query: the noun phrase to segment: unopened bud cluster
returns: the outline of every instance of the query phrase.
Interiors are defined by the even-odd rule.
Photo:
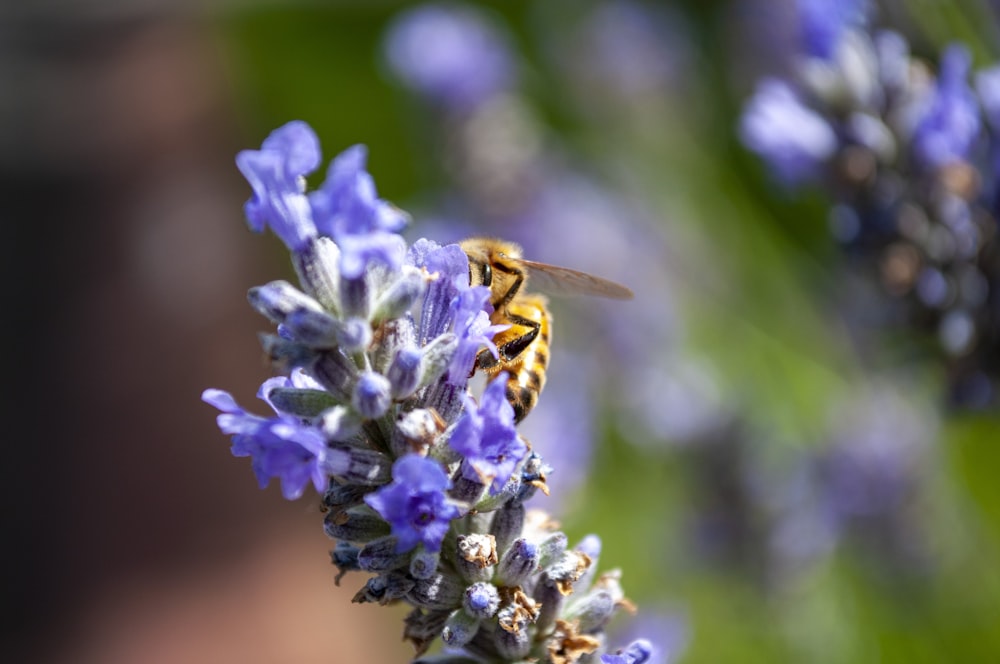
[[[255,191],[245,210],[255,231],[268,227],[289,246],[300,286],[279,280],[250,290],[249,303],[277,326],[276,333],[261,337],[266,353],[289,374],[265,381],[258,394],[276,413],[265,418],[245,411],[226,391],[206,390],[202,399],[219,409],[218,425],[233,438],[232,454],[250,457],[261,487],[277,477],[288,500],[300,497],[310,483],[321,493],[327,534],[338,542],[330,555],[341,579],[350,570],[371,574],[354,601],[411,604],[403,633],[422,655],[439,637],[448,652],[432,659],[443,662],[645,662],[652,651],[642,640],[615,654],[609,654],[603,631],[617,609],[631,606],[622,593],[617,572],[596,575],[600,541],[592,535],[573,548],[547,515],[525,508],[525,501],[545,486],[546,466],[515,429],[513,409],[504,397],[504,374],[489,383],[477,400],[467,387],[479,350],[497,351],[490,339],[503,327],[490,325],[490,290],[469,285],[468,259],[459,247],[420,240],[409,247],[398,233],[407,220],[400,211],[378,198],[360,145],[334,158],[322,188],[307,194],[303,178],[320,164],[318,141],[309,126],[295,121],[275,131],[259,150],[241,152],[236,162]]]

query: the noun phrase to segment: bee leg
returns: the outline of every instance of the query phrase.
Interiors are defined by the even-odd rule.
[[[499,262],[495,262],[491,268],[514,276],[513,282],[507,291],[494,305],[496,309],[500,309],[506,306],[518,293],[524,281],[525,277],[524,271],[517,267]]]
[[[528,332],[513,339],[505,343],[498,348],[501,361],[510,361],[518,357],[537,337],[540,331],[540,323],[514,314],[509,314],[508,319],[514,324],[528,328]]]
[[[489,370],[506,364],[517,358],[537,337],[540,331],[540,323],[515,315],[510,315],[508,318],[513,324],[528,328],[528,331],[497,347],[499,356],[495,358],[489,349],[483,349],[477,354],[475,368]]]

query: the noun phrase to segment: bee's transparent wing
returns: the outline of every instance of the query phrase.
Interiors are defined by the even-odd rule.
[[[635,296],[630,289],[618,283],[583,272],[559,266],[522,259],[517,259],[517,263],[528,270],[529,276],[529,289],[556,295],[586,295],[620,299],[631,299]]]

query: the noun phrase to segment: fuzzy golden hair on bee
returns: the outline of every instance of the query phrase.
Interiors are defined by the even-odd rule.
[[[516,422],[522,420],[535,405],[544,386],[551,341],[552,317],[542,292],[557,295],[587,295],[618,299],[632,299],[633,292],[621,284],[574,269],[523,259],[520,245],[495,238],[475,237],[463,241],[459,244],[468,257],[470,285],[488,287],[491,293],[490,302],[494,308],[490,324],[510,326],[493,338],[500,357],[494,357],[489,350],[480,351],[476,361],[476,369],[483,371],[490,380],[504,372],[508,374],[506,397],[514,409]],[[528,285],[539,293],[525,290]]]

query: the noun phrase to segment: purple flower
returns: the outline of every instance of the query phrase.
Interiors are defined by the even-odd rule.
[[[400,267],[406,250],[404,240],[396,234],[407,224],[407,216],[392,205],[378,198],[373,178],[366,170],[367,149],[362,145],[356,145],[339,154],[332,162],[322,187],[308,196],[318,233],[334,238],[341,250],[341,272],[347,279],[354,279],[363,274],[368,263],[374,260],[395,270]]]
[[[891,515],[897,511],[903,511],[918,482],[937,424],[933,416],[906,402],[895,391],[883,387],[868,393],[863,393],[833,413],[836,429],[831,446],[819,460],[821,483],[831,513],[841,521],[860,516]]]
[[[448,380],[451,384],[458,385],[467,380],[472,371],[477,353],[484,346],[489,348],[494,357],[498,357],[498,351],[492,339],[497,332],[507,329],[510,325],[490,325],[490,317],[485,308],[492,310],[489,287],[477,286],[462,291],[451,303],[453,329],[458,338],[459,345],[449,367]]]
[[[995,65],[977,73],[975,79],[976,88],[984,110],[986,117],[995,130],[1000,130],[1000,65]]]
[[[280,478],[283,496],[289,500],[300,498],[310,480],[318,492],[326,491],[329,475],[345,472],[350,459],[346,453],[327,448],[324,437],[319,430],[297,418],[288,415],[266,418],[248,413],[240,407],[229,393],[215,389],[207,389],[202,396],[202,400],[222,411],[216,420],[221,431],[233,436],[232,453],[236,457],[249,456],[261,488],[266,487],[271,478]]]
[[[864,26],[867,20],[868,4],[867,0],[798,0],[798,6],[801,46],[808,55],[826,60],[832,60],[843,35],[849,29]]]
[[[462,467],[463,475],[468,479],[490,484],[490,494],[496,494],[502,489],[527,451],[524,441],[518,436],[514,423],[514,410],[505,397],[508,374],[502,372],[488,384],[478,405],[471,397],[466,396],[464,412],[457,422],[449,440],[450,446],[465,458]]]
[[[912,139],[914,157],[918,164],[930,170],[966,158],[979,132],[980,124],[977,100],[967,81],[971,62],[970,54],[963,46],[953,45],[946,50],[942,59],[936,88],[928,94],[923,111],[917,121]]]
[[[644,639],[639,639],[630,644],[626,649],[617,654],[605,654],[601,656],[601,664],[644,664],[649,661],[654,652],[652,644],[648,641]]]
[[[422,456],[412,454],[400,458],[394,464],[392,473],[393,481],[365,498],[365,502],[374,509],[390,524],[392,534],[398,539],[396,553],[408,551],[422,543],[428,552],[439,552],[451,520],[459,516],[460,512],[457,506],[447,501],[445,493],[451,486],[450,480],[437,462]]]
[[[431,240],[419,239],[410,247],[407,257],[407,263],[425,270],[436,277],[427,287],[422,307],[418,336],[419,343],[423,345],[432,339],[450,330],[453,320],[452,301],[464,290],[469,289],[469,265],[467,256],[457,244],[441,246]]]
[[[385,47],[388,66],[404,85],[434,102],[464,110],[475,106],[510,86],[513,78],[513,67],[508,47],[496,29],[477,11],[467,8],[428,5],[400,14],[386,34]]]
[[[833,129],[824,117],[805,106],[787,83],[774,79],[765,79],[759,83],[756,91],[744,111],[740,126],[740,136],[746,147],[761,156],[773,170],[778,179],[786,184],[795,184],[816,175],[822,163],[832,155],[837,148],[837,138]]]
[[[647,652],[646,664],[669,664],[678,660],[685,649],[690,636],[686,617],[677,610],[663,606],[644,606],[637,617],[631,619],[613,634],[615,641],[630,644],[620,656],[627,656],[637,644],[645,644],[634,652]],[[651,635],[653,639],[647,640],[638,635]]]
[[[264,142],[260,150],[243,150],[236,156],[236,165],[253,188],[253,195],[245,204],[245,213],[251,228],[258,233],[268,226],[293,251],[300,250],[316,233],[308,200],[304,193],[305,183],[303,176],[317,169],[321,156],[318,140],[312,129],[303,121],[292,121],[272,132]]]

